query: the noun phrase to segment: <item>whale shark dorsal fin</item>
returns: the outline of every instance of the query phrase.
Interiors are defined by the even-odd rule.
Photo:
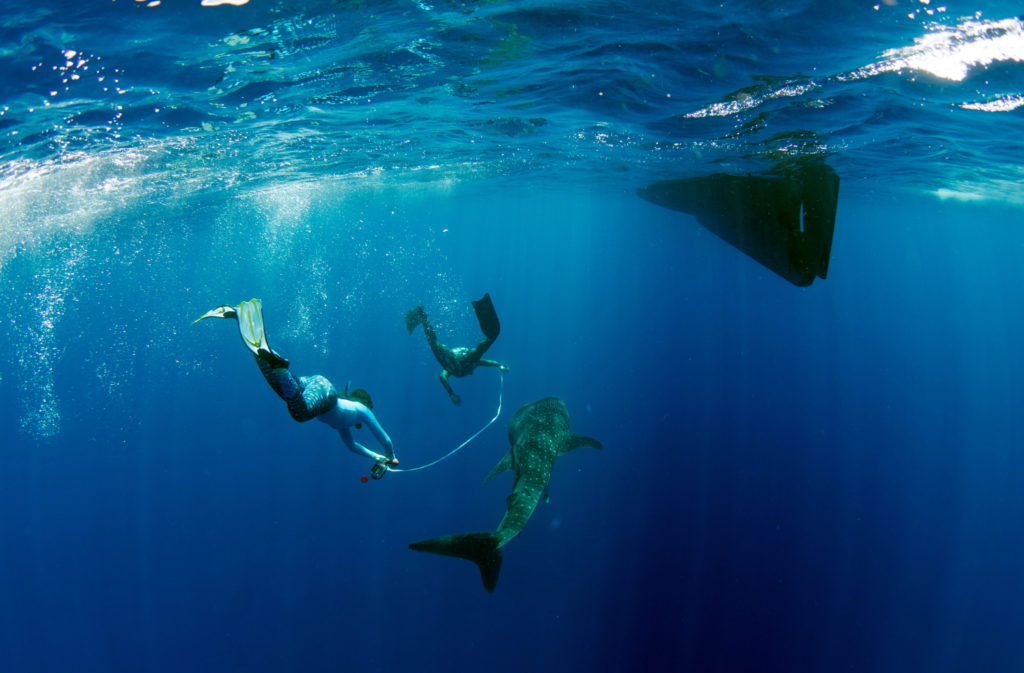
[[[576,434],[570,434],[565,437],[559,450],[559,455],[563,455],[575,449],[583,447],[590,447],[598,450],[602,450],[603,446],[598,440],[588,437]]]
[[[514,458],[511,450],[502,457],[502,458],[487,476],[482,483],[485,485],[493,478],[499,474],[513,469],[514,463]]]

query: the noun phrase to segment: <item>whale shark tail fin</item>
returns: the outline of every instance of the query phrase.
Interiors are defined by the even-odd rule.
[[[486,338],[491,341],[496,340],[500,332],[500,323],[491,299],[488,292],[481,299],[472,301],[472,304],[477,317],[480,328]]]
[[[487,593],[493,593],[497,582],[502,562],[502,551],[498,548],[499,536],[495,533],[478,532],[437,537],[410,544],[409,549],[473,561],[479,568],[483,585]]]

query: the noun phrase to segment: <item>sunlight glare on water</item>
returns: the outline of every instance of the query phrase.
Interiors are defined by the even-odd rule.
[[[1024,24],[1019,17],[997,21],[972,20],[963,22],[952,29],[938,24],[929,26],[929,32],[915,40],[914,45],[886,51],[881,62],[860,72],[869,75],[885,72],[897,72],[907,69],[925,72],[949,81],[963,81],[973,69],[1003,62],[1024,62]]]

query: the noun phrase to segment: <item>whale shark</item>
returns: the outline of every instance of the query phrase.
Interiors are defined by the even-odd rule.
[[[437,537],[410,544],[409,549],[464,559],[474,562],[479,568],[484,588],[490,594],[495,589],[502,562],[502,547],[523,530],[541,498],[547,499],[547,491],[556,458],[579,447],[603,448],[598,440],[569,432],[569,415],[565,403],[558,397],[549,397],[521,406],[508,426],[508,436],[511,447],[485,479],[484,485],[497,475],[510,470],[514,475],[513,490],[506,500],[507,509],[495,532],[478,532]]]

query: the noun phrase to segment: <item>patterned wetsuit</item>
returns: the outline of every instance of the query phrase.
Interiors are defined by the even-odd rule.
[[[338,394],[328,379],[320,375],[296,378],[287,368],[273,368],[259,357],[254,357],[267,382],[286,403],[291,417],[299,422],[304,422],[316,417],[334,407],[337,402]]]

